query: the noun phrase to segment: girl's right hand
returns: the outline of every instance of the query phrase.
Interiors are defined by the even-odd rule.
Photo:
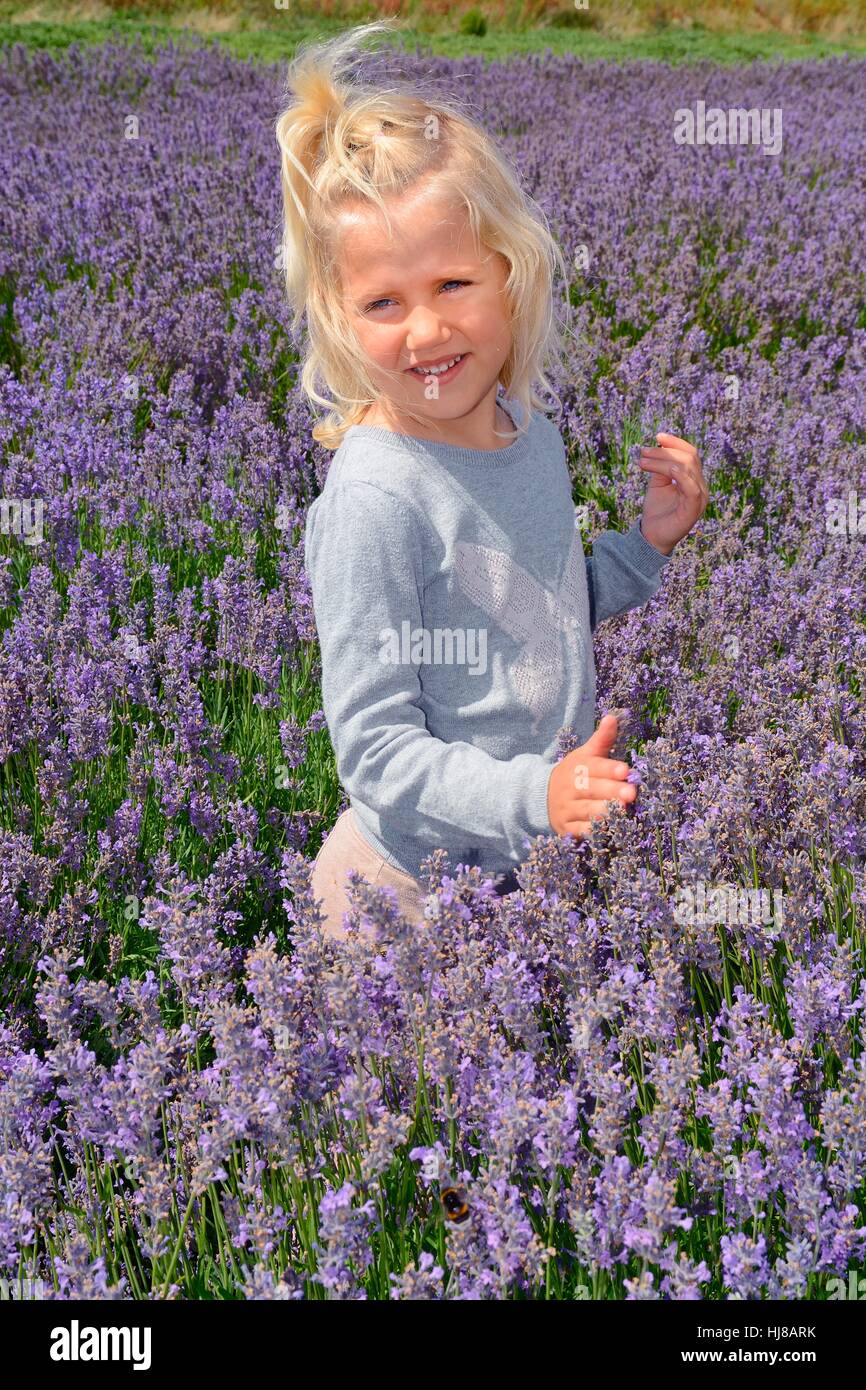
[[[628,805],[636,796],[636,786],[625,781],[630,769],[628,764],[610,759],[610,751],[617,739],[618,721],[614,715],[606,715],[588,741],[565,756],[554,767],[548,783],[548,814],[552,829],[559,835],[583,836],[589,832],[592,821],[602,819],[609,815],[611,804],[618,799]]]

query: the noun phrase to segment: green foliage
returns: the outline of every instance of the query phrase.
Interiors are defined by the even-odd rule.
[[[480,10],[474,8],[462,14],[459,24],[459,32],[464,35],[469,35],[483,37],[487,32],[487,21],[483,14]]]
[[[448,16],[428,17],[421,10],[417,23],[404,26],[396,46],[423,47],[435,54],[454,57],[476,53],[486,61],[500,61],[510,54],[549,51],[555,54],[574,52],[584,59],[613,61],[654,60],[674,65],[709,60],[720,63],[739,63],[757,60],[807,60],[843,53],[866,53],[866,37],[835,42],[813,36],[795,37],[780,33],[729,34],[671,28],[622,39],[581,24],[566,26],[549,22],[531,27],[497,26],[483,34],[460,32]],[[349,21],[320,14],[313,17],[301,15],[294,6],[285,11],[257,11],[263,27],[231,29],[206,37],[190,29],[177,28],[148,14],[87,21],[67,21],[63,15],[57,23],[41,21],[11,22],[8,17],[17,7],[0,5],[0,47],[21,43],[30,48],[64,49],[73,44],[133,43],[149,54],[169,43],[181,47],[216,42],[244,60],[284,64],[299,42],[344,31]]]
[[[553,27],[560,29],[577,29],[588,30],[598,29],[601,24],[601,17],[598,8],[577,9],[573,7],[555,11],[546,21]]]
[[[15,300],[15,284],[11,275],[7,274],[0,277],[0,363],[7,363],[16,376],[20,376],[23,360],[20,345],[16,337],[14,304]]]

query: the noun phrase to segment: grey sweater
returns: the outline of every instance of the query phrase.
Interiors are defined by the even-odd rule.
[[[592,558],[585,559],[561,434],[548,416],[532,411],[528,429],[506,448],[484,451],[426,441],[375,426],[353,425],[331,461],[324,487],[307,512],[305,558],[321,651],[323,708],[340,776],[365,839],[391,864],[418,878],[422,860],[436,847],[446,848],[452,863],[477,864],[494,875],[514,868],[526,858],[525,837],[551,833],[546,796],[561,726],[572,726],[582,744],[596,727],[594,659],[591,632],[604,619],[645,603],[657,589],[668,558],[644,539],[637,520],[625,534],[608,529],[594,542]],[[508,402],[515,423],[519,406]]]

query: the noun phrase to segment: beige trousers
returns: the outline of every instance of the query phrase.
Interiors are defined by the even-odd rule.
[[[415,924],[422,923],[425,891],[419,880],[393,866],[368,843],[356,825],[353,809],[349,807],[341,813],[313,863],[311,885],[313,897],[322,900],[320,910],[324,919],[325,935],[345,940],[347,934],[343,922],[343,914],[349,910],[346,876],[349,869],[355,868],[375,887],[389,886],[396,890],[399,911],[407,920]]]

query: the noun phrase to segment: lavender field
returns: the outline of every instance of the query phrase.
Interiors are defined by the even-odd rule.
[[[0,631],[0,1128],[0,1277],[47,1299],[833,1299],[866,1269],[866,262],[862,59],[730,69],[524,57],[507,63],[367,55],[368,73],[420,77],[466,99],[514,160],[566,253],[572,346],[558,420],[591,539],[638,516],[646,485],[632,447],[665,428],[699,449],[712,500],[648,605],[602,624],[594,634],[600,709],[629,706],[636,798],[579,841],[542,836],[528,844],[517,893],[498,899],[480,871],[429,858],[428,930],[407,927],[386,892],[356,881],[354,918],[373,924],[341,944],[320,934],[309,865],[345,801],[320,705],[318,646],[303,558],[304,519],[333,457],[312,440],[313,415],[295,383],[304,346],[282,297],[278,153],[273,132],[283,74],[210,49],[28,51],[16,45],[0,58],[0,223]],[[674,112],[697,104],[781,110],[783,146],[677,144]],[[457,1221],[442,1193],[463,1186],[469,1215]]]

